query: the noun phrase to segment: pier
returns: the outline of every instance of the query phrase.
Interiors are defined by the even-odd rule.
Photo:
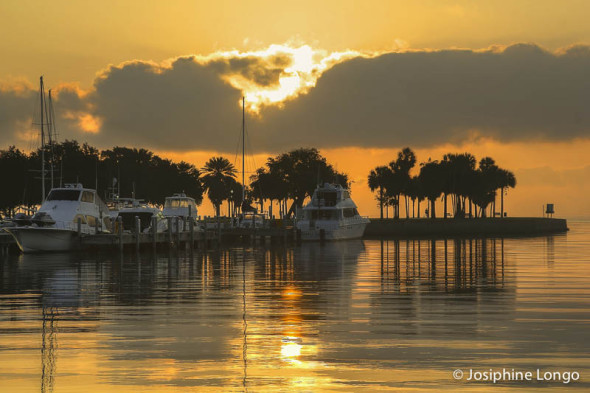
[[[146,232],[140,233],[129,231],[124,231],[113,233],[80,234],[78,237],[79,241],[79,249],[86,250],[115,251],[134,250],[158,250],[181,247],[192,249],[207,249],[237,243],[248,243],[254,245],[273,244],[277,243],[282,244],[296,243],[300,239],[294,227],[289,226],[281,228],[258,228],[254,229],[244,228],[217,228],[197,231],[193,229],[175,231],[171,230],[164,232]],[[14,239],[8,232],[0,232],[0,255],[5,255],[12,251],[16,252],[18,248]]]
[[[80,250],[146,250],[151,249],[155,251],[172,247],[180,247],[204,249],[246,242],[253,245],[271,243],[295,244],[301,241],[300,236],[293,225],[283,226],[273,226],[262,228],[241,228],[222,226],[199,231],[191,225],[184,225],[171,225],[169,230],[162,232],[115,231],[111,233],[79,234]],[[364,238],[393,237],[407,238],[428,237],[440,238],[459,237],[504,237],[527,236],[562,233],[568,230],[566,219],[521,217],[517,218],[448,219],[371,219],[364,234]],[[11,235],[5,232],[0,232],[0,255],[5,255],[12,250],[17,251],[17,245]]]
[[[566,219],[531,217],[507,217],[505,218],[471,218],[459,219],[455,218],[417,219],[372,219],[365,231],[365,237],[379,237],[383,236],[402,237],[450,237],[457,236],[480,237],[530,236],[546,234],[562,233],[568,230]]]

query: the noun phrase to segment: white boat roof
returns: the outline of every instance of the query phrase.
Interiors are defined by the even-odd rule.
[[[318,186],[314,192],[311,200],[307,205],[302,208],[305,210],[315,210],[320,209],[331,210],[347,208],[358,208],[354,202],[350,197],[350,191],[339,184],[324,183],[322,186]],[[328,206],[318,203],[318,192],[333,192],[337,193],[336,204]],[[347,197],[343,197],[345,192],[347,193]]]
[[[164,198],[167,200],[176,199],[184,199],[193,200],[194,202],[194,198],[190,197],[183,193],[175,193],[177,194],[173,194],[173,196],[168,197]]]

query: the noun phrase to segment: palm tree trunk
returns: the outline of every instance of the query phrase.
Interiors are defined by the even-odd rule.
[[[380,218],[383,219],[383,189],[381,186],[379,189],[379,194],[380,212]]]
[[[447,217],[447,195],[445,192],[444,197],[444,217],[442,218],[446,219]]]
[[[405,206],[406,212],[406,219],[409,218],[409,206],[408,199],[407,195],[404,195]]]
[[[501,190],[501,218],[504,218],[504,187],[502,187]]]

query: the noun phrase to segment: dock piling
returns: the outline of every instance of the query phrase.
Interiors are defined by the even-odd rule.
[[[194,244],[194,222],[192,218],[189,214],[189,218],[188,217],[189,222],[190,240],[190,249],[193,250]],[[189,212],[190,214],[190,205],[189,207]]]
[[[140,244],[141,224],[140,220],[138,216],[135,216],[135,232],[136,236],[135,240],[136,246],[136,251],[139,252]]]
[[[122,218],[123,217],[119,216],[117,218],[117,227],[119,238],[119,246],[121,253],[123,250],[123,225]]]
[[[152,220],[151,224],[152,242],[152,248],[155,253],[157,249],[157,217],[152,217],[151,220]]]

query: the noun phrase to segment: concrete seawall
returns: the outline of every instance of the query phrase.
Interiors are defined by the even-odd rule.
[[[372,219],[365,232],[365,237],[396,236],[410,236],[414,237],[427,236],[445,237],[450,236],[525,236],[556,233],[568,231],[566,219],[543,218],[512,217],[508,218],[448,219],[439,218],[435,219]]]

